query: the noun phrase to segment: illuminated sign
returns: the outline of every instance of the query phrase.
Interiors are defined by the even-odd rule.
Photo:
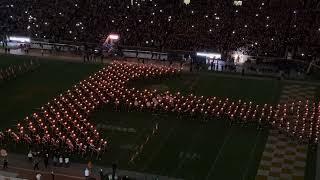
[[[118,40],[119,39],[119,35],[114,34],[110,34],[109,37],[111,40]]]
[[[206,57],[210,58],[221,59],[221,54],[217,53],[209,53],[201,52],[197,52],[196,56],[197,54],[197,56]]]
[[[27,37],[19,37],[15,36],[11,36],[7,39],[10,41],[13,41],[26,43],[30,43],[31,41],[31,39]]]
[[[236,6],[242,6],[242,1],[236,0],[235,0],[233,4]]]

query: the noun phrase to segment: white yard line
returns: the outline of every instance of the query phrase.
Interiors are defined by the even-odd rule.
[[[187,150],[187,152],[191,152],[191,151],[193,148],[195,144],[194,141],[195,143],[195,141],[200,135],[202,131],[201,132],[201,128],[204,128],[201,126],[197,133],[193,135],[190,145]],[[184,158],[179,162],[178,166],[173,174],[174,175],[178,176],[177,173],[179,171],[186,160],[186,158]]]
[[[228,134],[224,139],[224,141],[219,151],[219,152],[211,166],[206,177],[206,180],[209,180],[210,177],[215,168],[217,161],[218,160],[220,156],[223,151],[224,147],[226,143],[230,138],[232,134],[232,130],[234,126],[233,126],[229,129]]]
[[[162,142],[157,150],[158,151],[153,151],[153,153],[148,157],[150,157],[146,162],[143,168],[142,169],[144,172],[146,169],[153,160],[157,154],[158,154],[169,138],[174,131],[175,127],[173,126],[170,130],[166,137],[165,138]]]
[[[250,156],[247,163],[246,168],[242,177],[243,180],[245,180],[245,178],[249,169],[249,167],[251,163],[250,163],[252,160],[252,158],[255,152],[257,144],[260,134],[261,131],[258,131],[258,133],[256,137],[254,146],[250,153]]]

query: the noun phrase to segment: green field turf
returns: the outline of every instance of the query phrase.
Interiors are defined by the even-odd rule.
[[[239,125],[230,126],[224,119],[215,120],[205,123],[185,117],[179,120],[174,114],[166,115],[154,115],[150,113],[142,112],[114,112],[111,107],[106,107],[94,114],[92,118],[98,124],[112,125],[114,127],[129,128],[133,128],[137,131],[134,133],[123,132],[106,128],[101,130],[105,136],[110,140],[110,150],[105,154],[100,163],[105,164],[110,164],[113,162],[118,162],[120,168],[152,173],[174,177],[178,177],[186,179],[254,179],[267,138],[268,130],[257,130],[257,126],[254,124],[243,127]],[[169,90],[176,92],[179,91],[185,94],[192,93],[198,95],[226,97],[236,100],[240,99],[256,102],[260,104],[267,103],[277,103],[279,96],[281,87],[281,83],[277,80],[265,79],[244,79],[237,77],[228,77],[218,76],[214,74],[200,73],[201,74],[184,74],[169,79],[152,81],[147,80],[131,82],[130,86],[141,88],[157,88],[164,91]],[[146,136],[151,134],[153,126],[158,123],[159,129],[154,136],[150,136],[150,140],[145,145],[142,150],[133,163],[128,163],[130,158],[145,141]]]
[[[0,55],[0,69],[8,67],[14,65],[20,65],[18,64],[22,65],[24,62],[28,62],[33,58],[28,58],[16,56],[8,55]]]
[[[106,107],[104,110],[97,112],[93,118],[99,124],[111,125],[115,127],[130,128],[134,128],[137,132],[131,133],[107,129],[103,130],[103,135],[107,137],[110,141],[109,149],[98,164],[110,164],[116,161],[121,169],[126,169],[188,179],[239,179],[240,176],[246,179],[254,179],[260,159],[261,154],[263,151],[268,132],[267,130],[257,130],[256,125],[250,125],[243,127],[239,125],[231,126],[222,119],[204,123],[186,118],[178,120],[175,115],[153,115],[149,113],[141,112],[115,112]],[[151,134],[153,126],[158,123],[159,130],[152,136],[143,148],[141,152],[132,163],[128,163],[129,159],[137,150],[140,145],[144,143],[147,136]],[[198,156],[193,159],[193,155]]]
[[[192,93],[201,96],[215,96],[225,98],[230,98],[233,100],[237,100],[241,99],[249,102],[250,101],[260,104],[270,103],[272,104],[277,103],[280,95],[282,85],[281,81],[273,79],[269,79],[256,77],[245,77],[234,75],[228,75],[212,73],[185,73],[173,78],[156,80],[140,81],[131,82],[129,86],[135,86],[141,88],[159,88],[163,90],[170,90],[176,92],[180,92],[184,94],[188,94]]]
[[[14,125],[19,121],[23,120],[25,116],[29,115],[38,108],[49,101],[55,96],[69,88],[74,84],[83,79],[100,68],[100,65],[74,63],[59,61],[51,61],[41,60],[40,63],[41,63],[40,67],[33,72],[29,72],[12,80],[0,83],[0,114],[1,118],[0,129],[8,128]],[[1,54],[0,59],[1,64],[9,64],[12,62],[16,63],[22,60],[29,60],[30,58],[14,56],[2,56]]]
[[[230,126],[224,119],[213,120],[206,123],[186,117],[178,118],[173,114],[154,114],[147,112],[128,112],[124,110],[120,112],[116,111],[111,106],[106,106],[94,113],[91,119],[101,128],[100,130],[110,143],[107,151],[99,161],[93,162],[105,166],[110,166],[112,162],[117,162],[120,169],[125,169],[193,180],[218,179],[230,180],[239,179],[254,179],[267,138],[268,129],[258,130],[254,123],[243,127],[239,125]],[[0,114],[1,118],[0,129],[11,127],[45,103],[49,101],[55,96],[69,88],[74,84],[100,68],[100,65],[74,63],[58,61],[47,61],[41,60],[41,66],[36,71],[28,73],[0,85]],[[150,81],[134,81],[129,85],[140,88],[157,88],[164,91],[169,90],[175,92],[179,91],[185,94],[193,93],[197,95],[216,96],[224,98],[228,97],[234,100],[242,99],[260,104],[269,103],[277,103],[279,98],[282,85],[281,81],[272,79],[254,78],[248,78],[210,73],[185,73],[169,79]],[[0,56],[0,65],[6,66],[11,64],[30,59],[25,57]],[[144,144],[134,161],[128,162],[142,144]],[[307,170],[307,176],[314,177],[314,171]],[[152,136],[152,130],[157,124],[158,129]],[[309,153],[308,159],[314,159],[315,155]],[[124,128],[130,128],[131,132],[125,132]],[[307,165],[314,168],[314,164]],[[149,141],[145,142],[148,135]]]

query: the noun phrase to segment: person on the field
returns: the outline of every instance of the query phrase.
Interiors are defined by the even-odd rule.
[[[84,172],[85,178],[87,180],[89,178],[90,172],[88,168],[86,168]]]
[[[41,176],[43,176],[39,173],[37,173],[36,176],[36,180],[41,180]]]
[[[70,165],[70,161],[68,156],[67,155],[64,159],[65,165],[65,167],[69,167]]]
[[[101,64],[103,64],[104,58],[104,54],[102,52],[100,58]]]
[[[34,166],[33,167],[34,171],[37,170],[39,170],[39,160],[37,156],[34,161]]]
[[[51,175],[52,179],[53,180],[55,179],[55,175],[53,171],[51,171]]]
[[[47,154],[45,154],[44,159],[44,165],[46,169],[47,169],[49,161],[49,155]]]
[[[57,166],[58,160],[57,156],[55,155],[53,155],[53,165],[56,166]]]
[[[27,156],[28,156],[28,159],[31,163],[32,161],[33,155],[31,150],[30,150]]]
[[[60,155],[59,160],[59,166],[62,167],[63,165],[63,161],[64,163],[62,155]]]
[[[7,169],[8,167],[8,162],[7,158],[4,158],[3,167],[3,169]]]
[[[102,169],[101,168],[99,173],[100,177],[100,180],[104,180],[104,174]]]

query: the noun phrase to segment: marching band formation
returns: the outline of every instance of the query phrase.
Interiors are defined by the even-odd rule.
[[[0,83],[3,82],[13,79],[21,75],[34,70],[40,66],[40,65],[36,60],[35,62],[31,60],[30,62],[25,62],[20,64],[14,65],[8,66],[10,67],[0,68]]]
[[[233,101],[227,98],[197,96],[192,94],[187,95],[183,95],[179,93],[163,92],[159,92],[156,90],[140,90],[128,87],[128,82],[139,79],[153,79],[173,76],[179,73],[181,69],[157,65],[137,64],[125,62],[114,62],[88,78],[73,86],[73,88],[60,95],[40,108],[42,109],[27,117],[23,121],[18,124],[16,129],[8,129],[5,133],[1,133],[1,137],[5,139],[7,133],[15,142],[23,142],[33,146],[52,149],[58,152],[67,152],[85,155],[92,154],[99,156],[106,150],[108,144],[107,140],[103,139],[93,123],[89,122],[90,115],[104,105],[109,104],[117,109],[160,112],[163,113],[175,113],[179,116],[191,116],[198,120],[205,121],[221,119],[234,123],[257,123],[262,126],[269,125],[289,135],[298,139],[303,143],[318,143],[320,116],[320,105],[309,101],[301,102],[301,101],[288,104],[267,105],[269,104],[260,105],[249,102],[244,102],[243,100]]]

